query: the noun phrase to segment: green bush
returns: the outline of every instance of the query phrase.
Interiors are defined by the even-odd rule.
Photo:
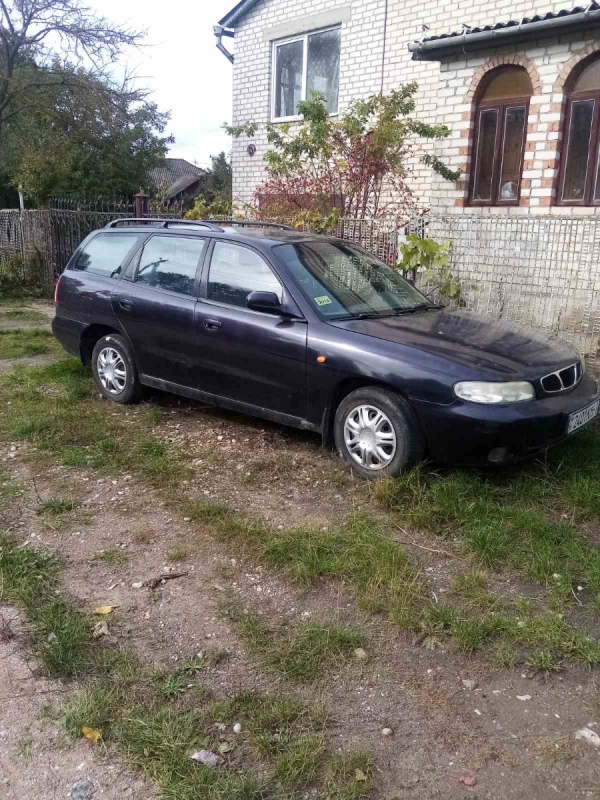
[[[52,288],[49,281],[48,272],[42,254],[38,251],[26,257],[12,251],[0,251],[0,297],[12,295],[47,296],[51,294]]]

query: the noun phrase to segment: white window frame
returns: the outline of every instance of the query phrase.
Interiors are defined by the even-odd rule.
[[[292,36],[272,42],[272,53],[271,60],[272,70],[271,93],[271,122],[289,122],[298,121],[303,118],[299,115],[294,115],[281,117],[277,117],[275,112],[276,98],[277,66],[277,48],[281,46],[293,43],[299,41],[303,41],[303,64],[302,77],[301,100],[306,100],[308,64],[308,40],[310,36],[334,30],[341,30],[342,26],[338,24],[330,26],[325,28],[312,30],[304,34]],[[339,112],[339,87],[340,75],[338,75],[338,108],[334,111],[330,112],[328,116],[336,116]]]

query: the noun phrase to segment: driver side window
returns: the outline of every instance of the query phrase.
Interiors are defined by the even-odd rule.
[[[250,249],[227,241],[216,241],[213,251],[208,280],[207,299],[238,307],[247,308],[247,296],[254,291],[274,292],[282,302],[282,287],[269,266],[257,253]]]

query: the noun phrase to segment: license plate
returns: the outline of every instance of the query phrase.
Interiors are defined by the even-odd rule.
[[[567,433],[570,434],[592,421],[598,414],[600,407],[600,398],[588,406],[569,415],[568,422]]]

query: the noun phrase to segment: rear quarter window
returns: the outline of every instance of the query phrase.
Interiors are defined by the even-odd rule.
[[[100,234],[92,239],[79,254],[73,268],[80,271],[84,271],[111,277],[116,277],[142,238],[140,234],[128,233],[120,233],[116,234]]]

